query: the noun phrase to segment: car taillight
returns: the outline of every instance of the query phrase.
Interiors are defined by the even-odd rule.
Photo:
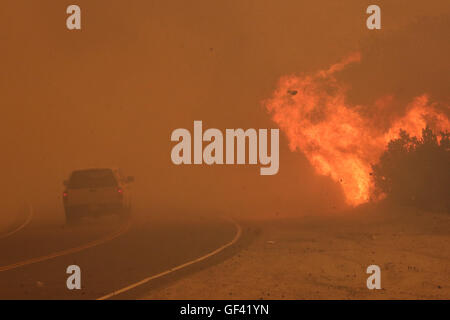
[[[122,194],[123,193],[123,189],[119,188],[117,190],[118,193]]]
[[[65,191],[64,193],[63,191],[63,197],[66,198],[67,198],[68,194],[69,193]]]

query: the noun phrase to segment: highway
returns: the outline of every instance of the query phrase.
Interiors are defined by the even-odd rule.
[[[188,214],[164,214],[160,215],[143,210],[136,212],[130,220],[123,221],[113,216],[87,219],[75,226],[65,226],[61,219],[39,219],[39,210],[35,210],[33,220],[20,224],[18,228],[0,235],[0,299],[108,299],[112,298],[127,299],[134,299],[158,286],[177,278],[215,261],[221,256],[229,255],[233,247],[239,240],[241,233],[241,227],[233,221],[212,215]],[[81,270],[81,290],[69,290],[66,285],[66,281],[69,276],[66,272],[68,265],[78,265]]]

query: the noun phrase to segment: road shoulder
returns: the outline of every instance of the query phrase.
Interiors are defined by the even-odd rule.
[[[227,260],[172,282],[166,286],[155,289],[143,295],[143,299],[450,299],[450,253],[442,249],[450,246],[450,216],[443,214],[423,213],[407,209],[400,213],[395,210],[379,213],[359,213],[366,216],[336,217],[309,217],[246,221],[259,233],[251,244]],[[382,290],[368,290],[366,286],[366,267],[372,264],[380,265],[382,272]]]

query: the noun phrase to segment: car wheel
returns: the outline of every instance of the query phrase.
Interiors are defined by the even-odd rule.
[[[66,219],[66,224],[68,225],[72,225],[77,224],[80,220],[80,216],[76,214],[73,209],[71,209],[67,208],[65,213]]]
[[[119,216],[120,218],[125,220],[129,218],[130,216],[131,211],[129,207],[123,207],[119,212]]]

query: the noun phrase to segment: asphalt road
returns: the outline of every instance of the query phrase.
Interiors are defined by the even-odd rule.
[[[36,217],[26,226],[17,232],[5,238],[0,238],[0,299],[96,299],[149,277],[186,263],[211,252],[232,240],[236,233],[236,226],[231,222],[218,217],[203,215],[157,215],[141,212],[129,221],[122,221],[114,217],[104,217],[96,219],[89,219],[74,227],[67,227],[59,220],[50,220],[40,221]],[[81,270],[81,290],[68,290],[65,282],[69,276],[66,272],[68,265],[78,265]],[[130,290],[116,298],[138,298],[141,290],[150,290],[156,282],[150,281],[139,288]]]

